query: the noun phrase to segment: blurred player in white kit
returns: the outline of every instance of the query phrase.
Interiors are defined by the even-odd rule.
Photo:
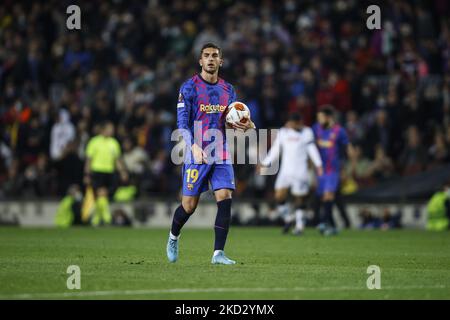
[[[280,129],[276,138],[268,154],[261,163],[261,167],[267,167],[281,156],[281,164],[275,184],[275,197],[278,212],[285,222],[283,229],[283,233],[287,233],[292,225],[293,220],[290,213],[290,208],[287,199],[290,191],[294,198],[295,216],[295,227],[293,234],[298,235],[302,234],[304,227],[303,219],[306,208],[306,198],[310,189],[310,177],[308,167],[308,159],[311,159],[317,171],[318,176],[321,176],[323,172],[321,157],[315,143],[314,135],[312,129],[304,125],[301,116],[296,113],[291,115],[285,126]]]

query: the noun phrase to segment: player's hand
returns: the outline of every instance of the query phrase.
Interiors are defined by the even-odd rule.
[[[191,148],[196,165],[197,164],[207,163],[207,157],[206,153],[202,150],[203,149],[196,144],[193,144]]]
[[[129,179],[129,176],[127,172],[125,171],[124,171],[120,173],[120,176],[123,183],[127,183]]]
[[[318,176],[322,176],[323,174],[323,167],[318,167],[317,170],[317,174]]]
[[[240,122],[230,123],[231,127],[235,129],[241,130],[245,132],[246,131],[249,129],[255,128],[255,126],[253,122],[251,121],[249,117],[243,117],[248,120],[244,123]]]

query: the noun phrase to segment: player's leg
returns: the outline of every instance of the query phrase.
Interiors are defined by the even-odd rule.
[[[287,200],[289,193],[289,188],[277,188],[279,189],[275,189],[275,194],[274,194],[276,205],[277,203],[277,210],[278,216],[282,218],[284,223],[283,229],[283,233],[287,233],[292,225],[293,219],[290,214],[290,209],[289,204]]]
[[[346,204],[340,191],[340,186],[338,186],[335,196],[335,203],[339,213],[344,222],[345,228],[350,228],[350,223],[346,208]]]
[[[294,179],[294,183],[292,184],[291,191],[294,197],[295,217],[295,225],[294,234],[298,235],[302,234],[304,228],[304,224],[303,220],[305,215],[306,207],[306,198],[309,192],[310,184],[308,178],[308,174],[306,171],[303,175],[299,175],[299,177]]]
[[[216,164],[212,170],[210,179],[212,188],[213,189],[217,204],[217,212],[214,227],[215,234],[214,251],[211,263],[216,264],[235,264],[236,262],[226,257],[224,250],[229,230],[231,217],[232,192],[235,188],[234,179],[234,173],[232,165],[228,164]]]
[[[294,234],[301,235],[304,229],[304,222],[303,220],[305,215],[306,209],[306,197],[309,191],[309,183],[307,179],[296,179],[296,183],[292,187],[292,194],[294,195],[295,217],[295,225]]]
[[[199,196],[182,196],[181,204],[176,209],[172,220],[172,224],[170,234],[171,237],[176,240],[179,236],[182,228],[185,224],[189,218],[195,211],[199,201]]]
[[[98,226],[102,223],[109,224],[112,220],[109,206],[108,191],[108,182],[107,175],[95,171],[92,175],[92,185],[94,190],[95,198],[95,205],[93,215],[90,223],[94,226]]]
[[[323,231],[324,235],[329,235],[336,234],[337,232],[332,213],[336,193],[338,185],[338,174],[333,173],[327,175],[325,182],[323,195],[322,197],[324,213],[324,222],[326,227]]]
[[[181,230],[188,220],[189,218],[195,211],[199,202],[200,194],[208,189],[208,174],[211,166],[206,165],[184,164],[182,172],[183,185],[182,190],[182,197],[181,204],[176,209],[173,216],[171,228],[166,248],[167,255],[169,262],[176,262],[178,258],[178,247]]]
[[[108,195],[108,190],[106,187],[102,187],[98,189],[97,193],[97,197],[96,206],[97,215],[101,221],[102,222],[106,225],[110,224],[112,219],[111,215],[109,202]]]
[[[297,235],[301,235],[304,230],[304,219],[307,207],[306,204],[306,196],[297,196],[294,201],[295,209],[295,227],[293,233],[293,234]]]

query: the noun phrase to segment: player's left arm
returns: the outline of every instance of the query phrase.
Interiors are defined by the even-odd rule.
[[[349,158],[351,153],[353,150],[353,146],[349,140],[348,136],[345,130],[346,129],[341,128],[339,138],[339,143],[346,148],[346,154],[347,158]]]
[[[307,145],[306,147],[308,155],[308,156],[311,160],[316,168],[317,172],[319,176],[323,174],[323,165],[321,157],[317,147],[315,143],[313,131],[309,129],[306,134],[306,141]]]
[[[116,162],[116,167],[119,172],[121,178],[123,182],[127,182],[129,177],[128,174],[128,172],[125,164],[123,160],[121,155],[121,151],[120,146],[118,142],[116,142],[116,159],[115,164]]]
[[[226,122],[225,123],[227,129],[231,128],[232,129],[239,129],[244,131],[244,132],[248,130],[249,129],[256,129],[256,127],[249,117],[246,118],[249,120],[244,123],[238,123],[230,124]],[[233,86],[231,86],[231,90],[230,97],[228,105],[236,101],[237,101],[237,96]]]

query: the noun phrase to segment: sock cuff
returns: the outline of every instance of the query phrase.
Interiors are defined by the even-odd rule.
[[[225,199],[217,202],[217,206],[219,207],[229,205],[231,205],[232,201],[232,199],[230,198],[226,199]]]

